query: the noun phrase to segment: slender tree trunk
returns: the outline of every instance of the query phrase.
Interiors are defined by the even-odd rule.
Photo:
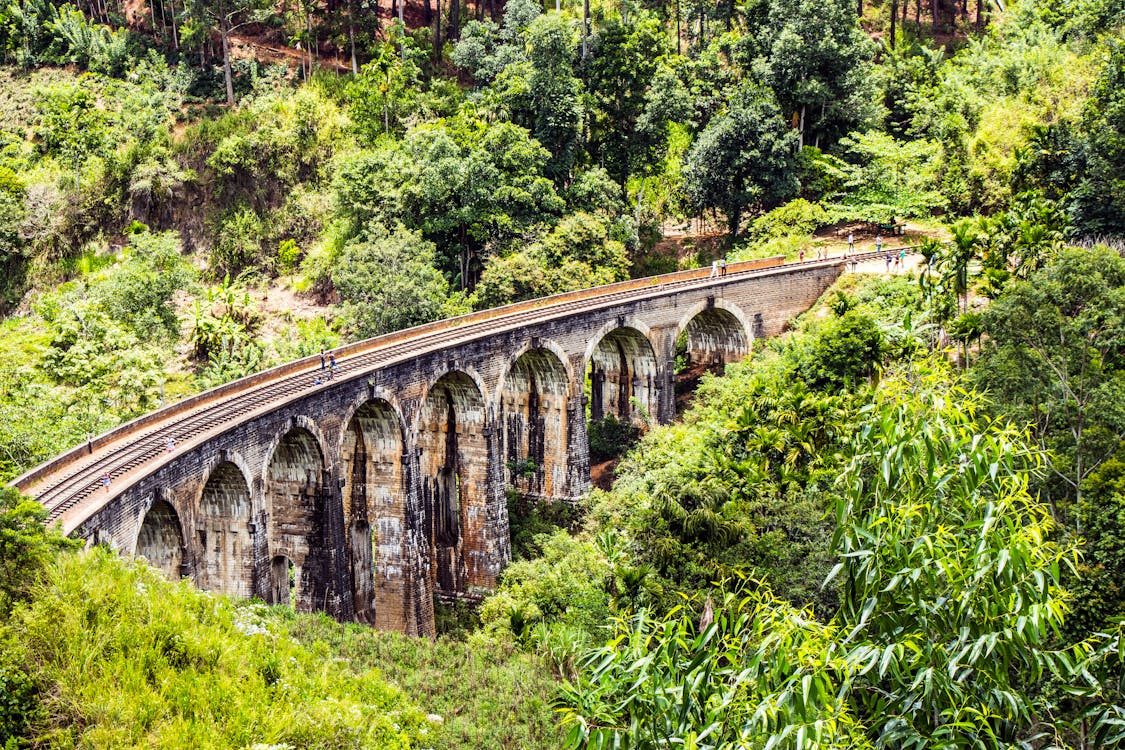
[[[978,31],[980,31],[983,27],[982,18],[983,20],[983,14],[982,9],[984,4],[984,0],[977,0],[976,7],[976,20],[975,24]]]
[[[452,0],[450,4],[450,23],[447,32],[447,37],[451,40],[455,40],[459,38],[460,24],[460,16],[461,0]]]
[[[583,0],[582,40],[581,51],[581,59],[586,60],[588,53],[588,41],[589,19],[589,0]]]
[[[857,0],[857,17],[863,17],[863,0]]]
[[[308,74],[308,78],[311,79],[314,59],[313,54],[313,39],[312,18],[311,7],[309,7],[306,14],[307,24],[306,23],[307,33]]]
[[[732,30],[733,17],[735,10],[735,0],[729,0],[727,7],[727,11],[725,28],[728,33]]]
[[[932,31],[935,35],[938,31],[939,15],[939,0],[931,0],[932,20]]]
[[[404,8],[405,0],[399,0],[398,5],[398,20],[400,28],[403,32],[405,31],[404,14]],[[400,52],[401,60],[405,62],[405,42],[404,38],[400,42]]]
[[[433,12],[431,6],[430,0],[424,0],[424,21],[428,26],[433,20]],[[405,2],[405,0],[400,0],[400,3]]]
[[[898,0],[891,0],[890,27],[890,32],[889,45],[891,50],[895,50],[896,38],[896,25],[898,14]]]
[[[347,9],[348,15],[348,30],[351,60],[351,64],[353,75],[358,75],[358,66],[356,52],[354,21],[354,6],[355,0],[348,0],[348,5]]]
[[[922,0],[916,0],[915,7],[915,24],[920,27],[921,15],[922,4]]]
[[[435,0],[434,28],[433,43],[433,55],[435,60],[440,60],[441,50],[441,0]]]
[[[220,24],[223,59],[223,65],[227,102],[228,106],[234,106],[235,102],[233,89],[232,72],[230,60],[230,48],[229,44],[230,20],[226,14],[220,15]]]
[[[151,22],[154,35],[158,33],[158,29],[156,17],[156,11],[155,4],[156,0],[150,0]],[[160,33],[162,37],[162,29],[159,33]],[[163,10],[162,13],[163,16]]]
[[[176,13],[175,4],[175,0],[170,0],[171,12],[172,37],[173,39],[174,49],[178,52],[180,48],[179,45]]]

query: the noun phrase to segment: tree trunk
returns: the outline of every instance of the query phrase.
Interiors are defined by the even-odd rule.
[[[433,56],[435,60],[440,60],[441,50],[441,0],[435,0],[434,28],[433,43]]]
[[[228,106],[234,106],[235,102],[233,89],[232,72],[230,60],[229,34],[230,32],[230,18],[225,14],[220,15],[220,25],[223,59],[223,65],[227,102]]]
[[[354,0],[348,0],[348,5],[347,9],[348,15],[348,30],[351,60],[351,64],[353,75],[358,75],[358,68],[356,52],[354,24]]]
[[[932,20],[932,31],[935,35],[938,32],[939,10],[938,0],[931,0]]]
[[[450,20],[449,27],[447,31],[447,37],[451,40],[456,40],[459,36],[459,31],[461,0],[452,0],[450,6]]]
[[[427,26],[433,21],[433,12],[431,7],[430,0],[424,0],[424,21]],[[406,0],[400,0],[400,3],[404,2]]]
[[[978,31],[980,31],[983,27],[982,21],[983,17],[983,13],[982,9],[984,4],[984,0],[977,0],[976,9],[976,20],[975,24]]]
[[[916,0],[915,9],[915,24],[920,27],[921,14],[922,4],[922,0]]]
[[[891,0],[890,31],[889,45],[891,50],[895,50],[896,38],[896,25],[898,14],[898,0]]]
[[[588,40],[589,18],[589,0],[583,0],[582,42],[582,49],[581,56],[582,60],[586,60],[588,53]]]
[[[863,17],[863,0],[857,0],[857,17]]]
[[[179,51],[179,47],[177,23],[175,5],[175,0],[170,0],[171,20],[171,25],[174,50]]]

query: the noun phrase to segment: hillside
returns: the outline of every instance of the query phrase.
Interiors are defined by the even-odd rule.
[[[13,747],[662,747],[1112,747],[1121,744],[1122,487],[1125,249],[1125,6],[1118,0],[989,3],[763,0],[735,3],[395,3],[138,2],[29,0],[0,10],[0,479],[6,481],[65,448],[169,401],[323,348],[463,312],[726,258],[808,257],[858,246],[920,244],[926,261],[909,273],[849,274],[786,334],[719,376],[680,366],[682,420],[640,435],[608,421],[589,425],[601,487],[574,507],[536,506],[511,493],[514,560],[496,593],[474,611],[440,609],[441,640],[420,643],[279,608],[229,602],[98,551],[74,552],[40,527],[35,509],[6,492],[0,511],[0,743]]]

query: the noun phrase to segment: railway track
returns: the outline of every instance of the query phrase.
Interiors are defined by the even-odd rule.
[[[144,466],[155,471],[157,459],[175,454],[168,451],[168,439],[174,440],[177,451],[239,425],[259,411],[272,409],[336,384],[367,376],[378,368],[475,338],[534,323],[687,289],[715,287],[752,276],[782,273],[810,266],[843,264],[843,258],[764,266],[736,271],[721,279],[701,278],[698,273],[683,279],[683,272],[655,278],[640,288],[629,282],[589,290],[585,296],[559,295],[561,302],[547,298],[539,305],[513,305],[510,313],[501,308],[494,317],[476,314],[479,319],[459,324],[459,319],[420,327],[416,335],[404,331],[335,350],[338,355],[335,379],[317,386],[311,381],[319,370],[319,360],[313,357],[280,367],[276,377],[248,376],[245,387],[238,388],[240,381],[221,387],[185,410],[182,403],[171,405],[115,430],[23,475],[12,484],[39,501],[47,510],[52,523],[103,491],[103,476],[111,477],[107,500],[127,485],[123,479]],[[872,252],[852,256],[858,261],[877,259],[885,254]]]

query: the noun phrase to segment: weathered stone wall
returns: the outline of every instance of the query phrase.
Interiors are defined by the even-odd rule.
[[[433,632],[433,596],[473,596],[492,587],[511,554],[505,488],[543,497],[577,497],[590,485],[586,409],[638,422],[637,402],[659,422],[674,417],[673,362],[681,334],[693,361],[727,362],[746,354],[752,339],[776,335],[839,275],[839,267],[815,266],[720,281],[706,288],[662,291],[623,303],[499,331],[316,386],[310,370],[307,393],[282,405],[234,422],[220,434],[181,445],[179,451],[156,462],[125,489],[118,488],[76,524],[76,535],[144,556],[171,575],[188,575],[201,587],[242,596],[252,595],[420,635]],[[588,404],[583,393],[589,375],[592,397]]]

